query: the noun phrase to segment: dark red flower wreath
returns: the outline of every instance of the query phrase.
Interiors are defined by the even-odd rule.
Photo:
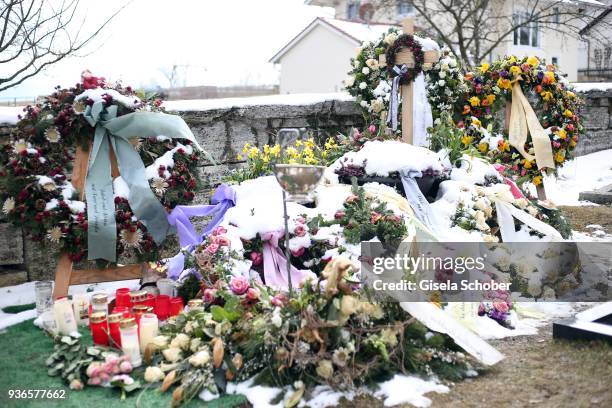
[[[406,85],[414,81],[417,76],[421,73],[424,62],[424,53],[421,44],[415,39],[413,35],[407,34],[401,34],[394,43],[389,46],[386,52],[387,72],[392,78],[398,75],[394,69],[397,64],[395,62],[397,54],[402,48],[408,48],[412,53],[414,57],[415,63],[414,67],[409,68],[400,74],[400,84]]]

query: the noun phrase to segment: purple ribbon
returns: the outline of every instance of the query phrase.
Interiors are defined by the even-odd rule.
[[[222,184],[216,190],[212,198],[210,205],[176,206],[167,217],[169,224],[176,227],[181,248],[189,247],[189,250],[203,241],[204,237],[210,234],[223,220],[226,211],[235,205],[236,201],[236,193],[234,189],[228,185]],[[167,276],[172,279],[178,279],[184,267],[184,255],[182,251],[167,261],[168,269]],[[197,233],[189,218],[192,217],[203,217],[215,214],[210,223],[205,227],[201,234]]]
[[[282,290],[288,290],[287,263],[288,262],[278,245],[279,239],[284,235],[283,231],[271,231],[273,232],[263,233],[261,237],[264,242],[263,249],[264,277],[267,286]],[[292,265],[290,270],[292,285],[297,288],[304,280],[309,278],[316,279],[316,275],[311,270],[299,270]]]

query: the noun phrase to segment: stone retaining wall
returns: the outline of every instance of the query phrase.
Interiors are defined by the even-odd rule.
[[[207,201],[208,186],[216,184],[225,172],[242,164],[235,159],[246,142],[260,146],[267,143],[290,143],[298,137],[302,138],[310,134],[321,140],[328,136],[347,131],[350,127],[364,125],[360,110],[349,100],[321,100],[308,103],[291,105],[274,103],[274,98],[270,96],[267,103],[252,106],[214,107],[204,110],[194,110],[188,107],[170,104],[169,108],[177,110],[187,122],[201,144],[218,161],[217,165],[202,167],[200,177],[205,180],[204,187],[196,199],[199,204]],[[5,223],[0,213],[0,287],[32,280],[53,278],[57,254],[50,250],[44,249],[23,236],[21,231]],[[585,119],[586,135],[579,143],[577,154],[581,155],[612,148],[612,90],[606,91],[591,91],[582,93],[586,101],[583,113]],[[0,125],[0,140],[10,134],[10,127]],[[165,252],[169,254],[177,251],[176,243],[169,243]]]

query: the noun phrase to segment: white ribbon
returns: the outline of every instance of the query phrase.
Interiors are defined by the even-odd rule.
[[[549,225],[537,219],[526,212],[521,210],[506,202],[499,200],[495,200],[498,223],[500,228],[500,231],[503,242],[519,242],[514,224],[514,217],[529,227],[543,234],[552,238],[556,241],[563,241],[563,238],[559,232]]]
[[[413,145],[427,147],[429,146],[429,137],[427,129],[433,126],[432,110],[427,97],[425,76],[422,72],[415,80],[413,86]]]

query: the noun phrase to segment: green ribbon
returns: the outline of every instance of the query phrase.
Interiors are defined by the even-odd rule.
[[[103,100],[88,106],[84,113],[85,118],[91,126],[95,127],[94,140],[89,158],[88,171],[85,188],[87,204],[88,226],[88,260],[103,259],[115,262],[117,233],[110,155],[111,144],[115,154],[121,175],[129,187],[130,191],[128,201],[135,216],[144,224],[156,243],[161,244],[172,229],[168,222],[165,209],[152,192],[145,174],[145,167],[138,153],[130,143],[130,139],[164,135],[171,138],[190,140],[198,149],[201,149],[189,127],[179,116],[153,112],[136,112],[117,117],[117,105],[105,107]]]

